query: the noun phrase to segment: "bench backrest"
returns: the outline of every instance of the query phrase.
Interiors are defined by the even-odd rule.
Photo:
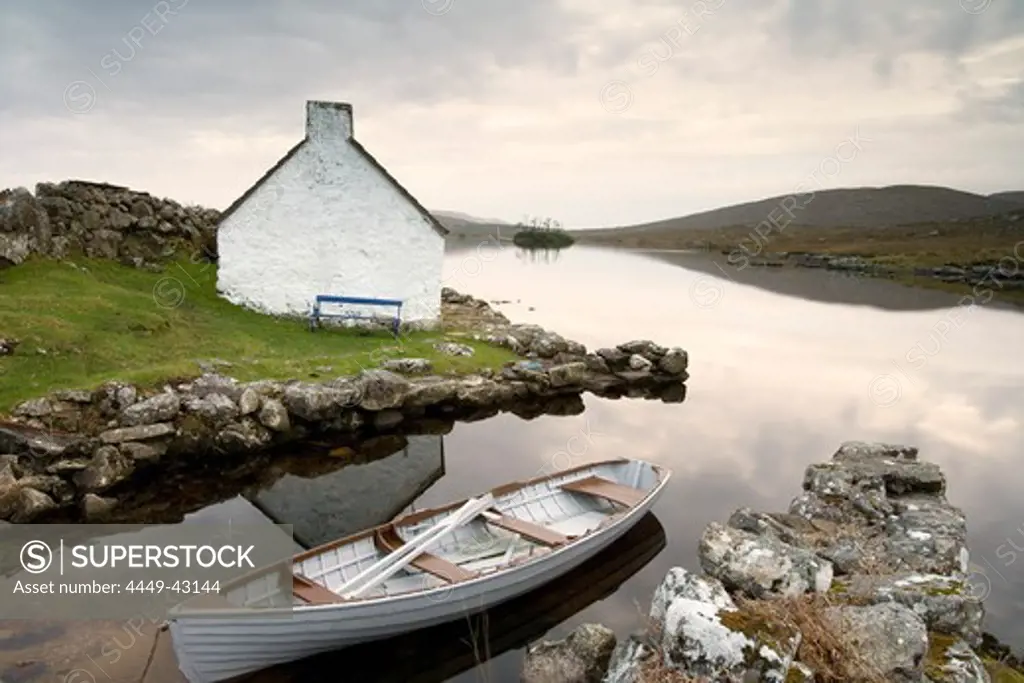
[[[316,304],[327,303],[365,305],[395,306],[400,307],[404,304],[402,300],[373,298],[337,296],[328,295],[316,295]]]

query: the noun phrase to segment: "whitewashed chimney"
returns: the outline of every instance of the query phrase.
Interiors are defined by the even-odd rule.
[[[309,140],[320,143],[342,142],[351,138],[353,132],[352,109],[351,105],[347,103],[319,101],[307,101],[306,136]]]

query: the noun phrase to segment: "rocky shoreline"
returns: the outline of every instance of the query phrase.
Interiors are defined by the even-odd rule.
[[[945,477],[937,465],[920,461],[915,447],[847,441],[827,463],[808,466],[802,489],[786,513],[762,513],[741,507],[724,523],[709,523],[699,543],[700,573],[677,567],[671,569],[653,596],[646,628],[619,642],[607,627],[585,623],[562,641],[537,643],[528,650],[523,675],[524,683],[645,683],[677,681],[802,681],[987,682],[992,680],[978,652],[984,644],[982,592],[971,578],[964,513],[947,502]]]
[[[972,287],[987,287],[991,289],[1024,290],[1024,271],[1016,254],[1010,254],[1000,261],[966,264],[950,264],[933,267],[900,267],[883,265],[862,257],[803,252],[791,252],[765,253],[755,256],[740,250],[723,250],[722,254],[728,256],[727,263],[735,267],[746,267],[751,266],[773,268],[788,267],[820,269],[854,275],[884,278],[904,277],[908,276],[930,278],[946,284],[960,284]]]
[[[356,434],[366,438],[414,423],[474,421],[508,411],[527,417],[543,414],[554,400],[569,401],[587,391],[608,398],[641,397],[672,403],[684,400],[688,360],[687,352],[640,339],[590,353],[583,345],[534,325],[513,324],[483,301],[446,289],[443,294],[443,315],[467,336],[507,348],[523,358],[500,369],[456,376],[433,376],[427,359],[396,358],[354,375],[313,382],[296,380],[241,382],[223,373],[209,372],[191,380],[169,381],[155,390],[112,380],[94,390],[68,390],[20,403],[0,426],[0,521],[27,523],[72,510],[88,520],[101,519],[116,510],[120,497],[110,493],[164,467],[181,463],[209,463],[216,458],[255,454],[324,435]],[[450,353],[472,353],[472,348],[449,342]]]

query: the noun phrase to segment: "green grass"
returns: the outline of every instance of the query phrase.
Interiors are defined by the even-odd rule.
[[[991,677],[993,683],[1024,683],[1024,673],[991,659],[985,658],[984,663]]]
[[[147,272],[106,261],[81,259],[71,263],[37,259],[0,272],[0,336],[22,340],[14,355],[0,358],[0,413],[20,402],[58,389],[93,388],[112,378],[148,386],[172,379],[197,376],[201,372],[198,361],[224,360],[234,364],[222,371],[241,380],[308,378],[320,367],[331,367],[323,375],[331,378],[375,367],[388,358],[415,357],[431,359],[437,374],[456,374],[497,367],[515,357],[510,351],[460,337],[457,330],[409,332],[396,341],[387,331],[324,329],[311,334],[305,321],[265,316],[228,303],[215,293],[216,266],[183,260],[169,264],[162,273]],[[471,357],[450,357],[437,352],[432,345],[448,338],[475,348]]]

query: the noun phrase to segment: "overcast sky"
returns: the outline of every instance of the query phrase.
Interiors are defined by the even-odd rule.
[[[983,193],[1024,187],[1024,0],[411,0],[103,0],[2,0],[0,28],[0,188],[76,177],[113,183],[223,209],[303,135],[305,99],[348,101],[354,106],[356,136],[425,206],[517,221],[526,214],[550,216],[574,228],[644,222],[789,192],[802,183],[830,187],[905,183],[940,184]]]

